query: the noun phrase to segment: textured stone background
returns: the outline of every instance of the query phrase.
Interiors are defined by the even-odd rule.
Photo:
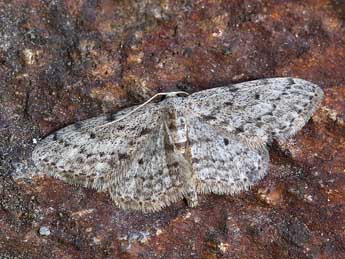
[[[345,2],[341,0],[325,0],[289,1],[273,0],[253,1],[245,0],[219,1],[213,0],[181,1],[61,0],[0,0],[0,258],[266,258],[345,258],[345,10]],[[320,85],[325,90],[325,100],[313,118],[299,134],[287,142],[274,144],[271,148],[271,168],[268,176],[253,189],[236,197],[210,195],[203,196],[199,207],[190,210],[183,200],[157,214],[146,215],[117,209],[106,194],[71,186],[55,179],[34,177],[18,178],[28,173],[33,142],[55,130],[73,122],[142,102],[156,92],[180,89],[194,91],[247,80],[275,76],[290,76],[303,78]],[[50,233],[44,233],[42,226],[48,228]]]

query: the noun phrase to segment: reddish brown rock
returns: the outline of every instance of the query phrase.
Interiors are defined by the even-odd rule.
[[[345,112],[345,4],[337,0],[279,1],[169,1],[135,1],[89,0],[67,1],[16,0],[0,2],[0,258],[328,258],[345,258],[345,212],[344,208],[345,188],[345,132],[344,128]],[[181,201],[160,212],[149,215],[117,209],[106,194],[72,186],[51,178],[28,177],[21,180],[17,177],[27,175],[32,147],[39,138],[73,122],[142,102],[157,92],[177,90],[195,91],[226,84],[273,76],[290,76],[303,78],[320,85],[325,90],[325,100],[306,127],[293,138],[283,143],[273,143],[271,149],[271,165],[269,175],[253,189],[236,197],[209,195],[201,197],[200,205],[193,210]],[[40,227],[49,228],[50,235],[40,235]]]

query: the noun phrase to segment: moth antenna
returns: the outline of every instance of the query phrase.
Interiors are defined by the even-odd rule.
[[[168,92],[158,93],[153,96],[143,103],[134,109],[130,112],[126,114],[118,119],[113,121],[96,127],[96,128],[100,128],[105,127],[118,122],[126,118],[135,112],[151,102],[159,96],[174,97],[175,97],[179,94],[189,95],[189,93],[182,91],[177,91],[175,92]]]

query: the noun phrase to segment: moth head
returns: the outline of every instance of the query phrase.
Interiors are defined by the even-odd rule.
[[[171,98],[181,97],[185,97],[189,95],[189,93],[182,91],[176,91],[172,92],[167,92],[156,94],[160,96],[159,102],[160,101],[161,101]]]
[[[189,95],[189,93],[182,91],[177,91],[173,92],[169,92],[165,93],[165,97],[168,98],[181,97],[185,97]]]

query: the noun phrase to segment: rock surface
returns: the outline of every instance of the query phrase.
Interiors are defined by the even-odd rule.
[[[275,1],[170,1],[115,1],[111,0],[49,1],[38,0],[22,1],[0,1],[0,258],[266,258],[345,258],[345,56],[345,3],[339,0]],[[160,212],[148,215],[117,209],[106,194],[72,186],[51,178],[29,177],[30,155],[35,143],[42,137],[70,123],[139,103],[158,92],[177,90],[195,91],[247,80],[275,76],[300,77],[320,85],[325,90],[325,101],[303,130],[293,138],[283,143],[274,143],[271,148],[271,165],[269,175],[253,189],[236,197],[211,195],[203,196],[198,208],[191,209],[182,201]],[[40,229],[43,225],[49,229],[50,235],[41,237]]]

